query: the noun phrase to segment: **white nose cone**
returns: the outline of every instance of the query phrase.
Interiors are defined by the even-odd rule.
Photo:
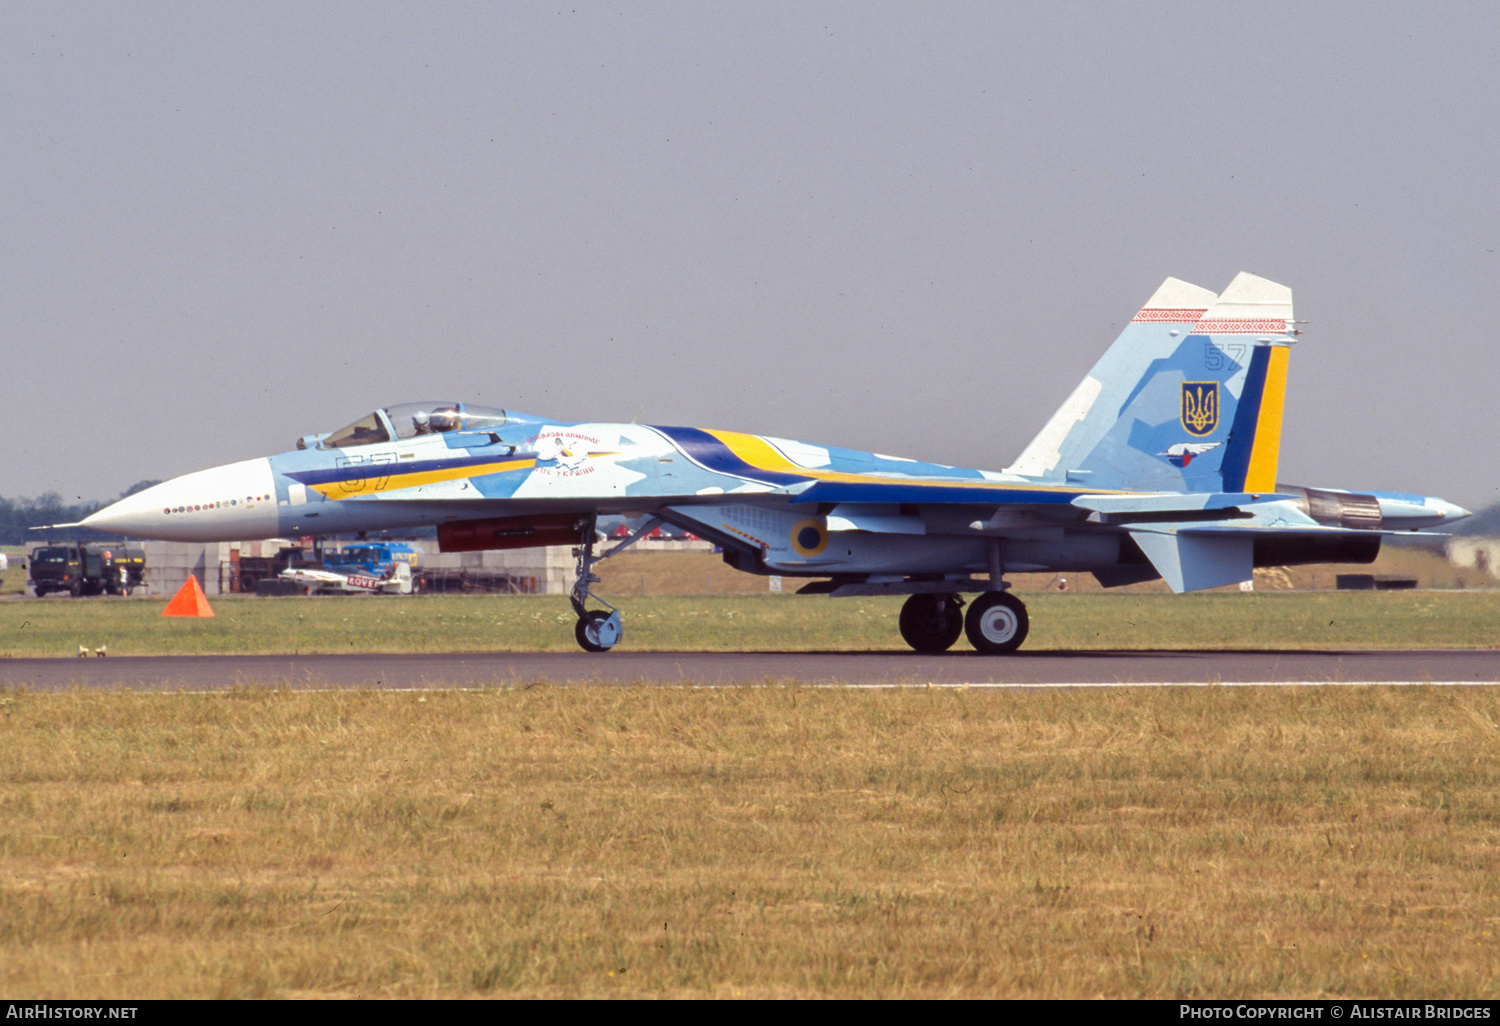
[[[88,528],[140,538],[179,541],[222,541],[249,540],[276,536],[278,522],[274,476],[267,458],[258,458],[188,474],[141,491],[92,514],[81,523]]]
[[[1472,516],[1471,511],[1442,499],[1433,499],[1429,502],[1436,507],[1443,518],[1443,523],[1452,523]]]

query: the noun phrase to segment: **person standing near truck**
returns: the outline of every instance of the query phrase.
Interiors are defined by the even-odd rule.
[[[144,550],[137,547],[114,545],[85,544],[81,545],[46,545],[33,550],[30,561],[30,584],[38,598],[49,593],[67,591],[74,597],[89,596],[101,594],[126,595],[143,582],[145,563]]]

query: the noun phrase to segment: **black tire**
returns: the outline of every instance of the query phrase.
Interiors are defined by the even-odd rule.
[[[1029,618],[1023,603],[1006,592],[987,592],[970,605],[965,621],[965,631],[971,644],[979,652],[989,654],[1003,654],[1013,652],[1023,643],[1029,631]]]
[[[964,620],[961,610],[962,600],[956,595],[917,594],[909,597],[902,607],[899,619],[900,633],[909,646],[918,652],[931,653],[946,651],[958,640],[964,629]]]
[[[80,598],[83,592],[82,583],[76,580],[71,583],[69,590],[72,598]]]
[[[575,638],[577,642],[585,651],[594,653],[612,650],[590,640],[587,634],[587,627],[592,623],[602,623],[609,619],[610,614],[602,610],[591,610],[581,616],[575,626]]]

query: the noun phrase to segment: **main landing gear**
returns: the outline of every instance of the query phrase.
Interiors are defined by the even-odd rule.
[[[663,523],[662,519],[653,517],[622,541],[600,556],[594,556],[594,540],[596,536],[596,518],[591,516],[584,526],[584,544],[572,551],[577,561],[576,577],[570,593],[570,601],[579,618],[575,626],[575,637],[580,647],[589,652],[603,652],[611,649],[624,637],[620,611],[591,592],[589,586],[600,582],[601,578],[592,572],[592,567],[597,563],[619,552]],[[590,598],[607,609],[586,609],[585,602]]]
[[[957,594],[913,594],[904,603],[899,616],[899,630],[904,640],[917,652],[932,653],[945,651],[957,641],[964,628],[964,618],[961,612],[963,601]]]
[[[966,614],[960,612],[965,602],[956,594],[914,594],[907,599],[900,612],[899,627],[903,639],[917,652],[933,653],[948,650],[964,633],[977,651],[988,654],[1001,654],[1015,651],[1025,639],[1029,630],[1029,620],[1024,604],[1006,591],[991,591],[983,594],[971,603]]]

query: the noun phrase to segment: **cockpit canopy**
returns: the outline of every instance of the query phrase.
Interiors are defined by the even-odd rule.
[[[502,410],[455,402],[429,401],[394,405],[374,412],[324,437],[319,444],[325,448],[348,448],[453,431],[484,431],[497,430],[507,422],[507,413]],[[305,440],[298,443],[299,448],[306,448]]]

